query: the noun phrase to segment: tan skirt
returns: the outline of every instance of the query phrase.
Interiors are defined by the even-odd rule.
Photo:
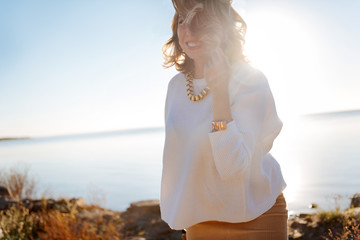
[[[252,221],[240,223],[232,223],[216,221],[207,221],[196,224],[186,229],[186,239],[189,240],[288,240],[287,227],[288,211],[286,207],[286,202],[282,192],[276,200],[276,202],[271,209]]]

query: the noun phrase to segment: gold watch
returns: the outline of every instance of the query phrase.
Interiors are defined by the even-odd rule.
[[[212,132],[223,130],[226,130],[227,126],[227,122],[225,121],[212,121]]]

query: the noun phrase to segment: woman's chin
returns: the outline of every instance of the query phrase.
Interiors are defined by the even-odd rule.
[[[200,52],[196,53],[190,53],[188,54],[187,52],[187,56],[191,59],[196,62],[207,62],[209,58],[209,55],[205,53],[201,53]]]

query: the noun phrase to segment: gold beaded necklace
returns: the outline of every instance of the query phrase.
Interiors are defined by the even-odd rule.
[[[210,89],[207,87],[201,91],[198,95],[194,95],[193,84],[193,74],[194,73],[190,72],[185,75],[186,79],[186,86],[187,94],[190,100],[196,102],[198,102],[204,99],[208,94]]]

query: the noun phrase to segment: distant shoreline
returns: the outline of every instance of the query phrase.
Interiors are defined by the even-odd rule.
[[[0,138],[0,141],[5,141],[18,140],[29,139],[29,137],[6,137],[4,138]]]
[[[360,114],[360,109],[354,109],[350,110],[338,111],[320,112],[304,114],[301,116],[308,117],[325,117],[342,116],[350,116]]]
[[[33,139],[43,139],[41,140],[50,139],[56,139],[77,138],[84,138],[102,136],[128,135],[137,134],[150,133],[155,132],[164,131],[164,127],[148,127],[150,128],[145,128],[125,129],[121,130],[105,131],[97,132],[79,133],[59,135],[40,136],[30,137],[0,137],[0,141],[16,140]]]

